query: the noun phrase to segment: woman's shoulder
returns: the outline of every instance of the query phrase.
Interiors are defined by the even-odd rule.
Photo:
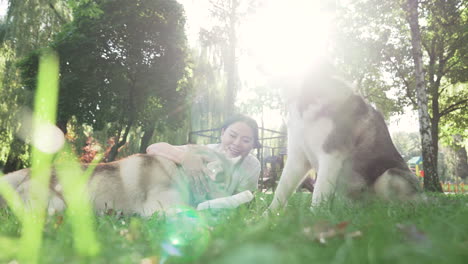
[[[248,154],[244,159],[242,163],[242,166],[247,167],[253,168],[258,167],[260,167],[260,161],[252,154]]]

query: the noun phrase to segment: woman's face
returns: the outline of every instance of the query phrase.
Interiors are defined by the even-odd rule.
[[[226,152],[228,156],[232,158],[240,156],[244,157],[247,156],[252,149],[254,145],[254,137],[252,129],[248,125],[243,122],[235,122],[229,126],[224,130],[222,130],[221,141],[222,148]]]

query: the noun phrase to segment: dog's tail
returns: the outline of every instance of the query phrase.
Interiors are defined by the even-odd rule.
[[[382,198],[388,200],[395,200],[393,199],[402,200],[414,201],[423,199],[422,193],[422,189],[420,184],[417,178],[409,171],[397,168],[392,168],[385,171],[377,180],[374,185],[374,191]]]

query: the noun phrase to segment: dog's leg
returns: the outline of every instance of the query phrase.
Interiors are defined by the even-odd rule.
[[[157,211],[163,211],[167,213],[175,213],[182,208],[187,207],[187,203],[184,199],[184,195],[180,193],[177,189],[169,188],[163,187],[165,188],[156,188],[150,191],[149,191],[147,199],[143,203],[140,208],[136,208],[136,212],[142,216],[149,217]]]
[[[331,154],[321,154],[318,159],[319,159],[319,166],[318,170],[317,179],[312,197],[312,207],[318,206],[321,203],[326,199],[331,198],[337,190],[338,186],[339,177],[343,177],[342,173],[346,170],[345,166],[347,166],[343,157],[340,153],[333,153]]]
[[[275,210],[283,207],[286,203],[288,199],[296,188],[301,184],[307,172],[311,167],[304,154],[300,149],[293,150],[288,148],[288,158],[282,173],[272,202],[268,210]]]

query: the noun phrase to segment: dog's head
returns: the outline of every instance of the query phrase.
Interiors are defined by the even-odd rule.
[[[344,75],[337,70],[327,59],[318,59],[303,72],[297,72],[294,74],[279,76],[269,79],[269,86],[274,89],[278,89],[281,91],[281,95],[286,105],[293,105],[293,104],[305,109],[310,104],[324,105],[335,104],[339,104],[346,100],[353,92],[349,83],[343,79]]]
[[[202,201],[226,196],[231,195],[226,191],[232,183],[232,176],[236,168],[239,164],[242,158],[241,156],[233,158],[228,158],[225,154],[203,146],[198,146],[194,145],[190,146],[190,150],[195,154],[202,156],[206,163],[207,170],[206,174],[208,181],[208,187],[210,192],[202,197],[195,197],[196,202],[200,202]]]
[[[340,104],[353,94],[353,90],[349,88],[352,86],[341,77],[344,75],[340,73],[339,70],[330,63],[326,61],[321,61],[310,67],[306,75],[302,84],[298,99],[299,99],[299,105],[316,104]]]

